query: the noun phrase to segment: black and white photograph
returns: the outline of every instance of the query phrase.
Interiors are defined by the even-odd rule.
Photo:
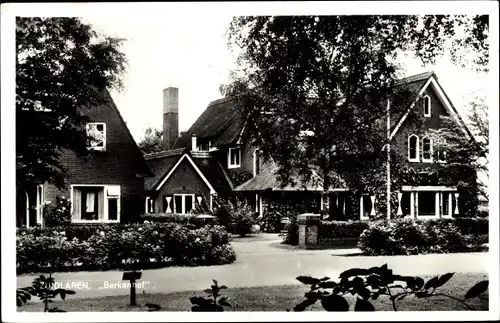
[[[489,1],[442,1],[280,2],[62,3],[2,4],[2,129],[2,322],[152,321],[353,320],[500,320],[499,304],[498,137],[498,3]]]

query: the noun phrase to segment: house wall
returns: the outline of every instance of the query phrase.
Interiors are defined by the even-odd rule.
[[[424,93],[422,97],[426,94],[430,96],[431,100],[431,117],[424,117],[423,124],[419,127],[413,122],[408,119],[405,120],[396,134],[393,139],[393,144],[404,152],[406,163],[410,166],[418,169],[427,167],[434,168],[439,167],[435,161],[431,163],[417,162],[408,162],[408,135],[415,134],[419,136],[419,145],[420,161],[422,158],[422,139],[424,134],[430,134],[429,129],[440,129],[443,124],[442,116],[450,116],[437,96],[432,86],[429,86]],[[423,105],[423,97],[415,104],[414,109],[419,115],[423,116],[424,112]]]
[[[114,104],[110,102],[84,110],[85,115],[89,117],[90,122],[106,122],[106,151],[89,151],[88,155],[83,157],[77,156],[73,151],[63,151],[60,158],[62,166],[67,170],[67,179],[68,189],[60,191],[51,185],[45,185],[45,200],[55,201],[55,196],[63,194],[70,197],[69,185],[76,184],[94,184],[121,185],[120,213],[121,222],[133,221],[139,219],[139,215],[143,209],[144,193],[144,180],[143,176],[148,170],[141,154]]]
[[[209,206],[210,194],[210,190],[206,184],[188,160],[184,159],[174,171],[158,192],[154,202],[155,213],[163,213],[163,195],[184,194],[189,194],[202,195]]]

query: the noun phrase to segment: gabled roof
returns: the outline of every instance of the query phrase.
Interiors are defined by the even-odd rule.
[[[195,122],[175,143],[174,148],[191,148],[191,137],[194,133],[198,138],[211,138],[215,141],[211,144],[214,146],[222,146],[236,143],[243,128],[245,120],[242,111],[232,98],[223,98],[214,101],[209,104],[207,108],[198,118]]]
[[[231,187],[219,162],[208,154],[202,154],[190,153],[189,149],[185,148],[182,148],[145,155],[148,164],[154,173],[154,177],[146,179],[145,184],[146,191],[151,191],[159,189],[166,181],[183,159],[187,160],[191,163],[195,170],[205,182],[212,192],[216,192],[221,195],[224,195],[231,191]]]
[[[447,111],[454,119],[462,130],[471,140],[475,140],[469,128],[468,128],[460,114],[453,104],[444,90],[439,83],[436,74],[432,71],[431,71],[406,78],[397,83],[405,86],[410,92],[412,96],[409,101],[412,103],[408,109],[400,115],[391,115],[391,133],[390,138],[392,139],[395,135],[407,117],[411,109],[413,108],[420,97],[429,86],[433,87],[438,97]]]
[[[145,190],[148,191],[153,190],[173,167],[179,159],[183,153],[185,153],[186,149],[174,149],[176,150],[165,151],[157,153],[150,154],[146,154],[145,157],[146,161],[154,176],[145,179]]]

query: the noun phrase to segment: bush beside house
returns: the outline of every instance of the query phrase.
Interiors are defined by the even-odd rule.
[[[372,255],[404,255],[434,253],[447,253],[458,252],[479,251],[484,249],[483,245],[488,242],[488,220],[481,218],[453,218],[451,219],[419,220],[407,219],[396,219],[389,221],[379,221],[371,223],[369,228],[362,233],[359,239],[358,246],[365,254]]]
[[[140,268],[148,268],[173,265],[188,266],[213,265],[227,264],[235,261],[236,255],[229,243],[228,233],[222,226],[205,226],[201,228],[195,229],[175,223],[144,223],[146,224],[114,225],[82,225],[51,227],[39,227],[18,229],[16,241],[17,255],[17,274],[32,272],[95,270],[105,270],[130,268],[132,262]]]

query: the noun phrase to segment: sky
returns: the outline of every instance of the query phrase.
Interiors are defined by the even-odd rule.
[[[228,49],[226,31],[233,15],[223,12],[210,12],[212,13],[178,11],[157,13],[152,11],[145,15],[138,16],[133,19],[128,15],[100,16],[90,15],[82,16],[83,20],[93,25],[95,29],[108,35],[127,39],[122,48],[128,60],[129,66],[124,79],[125,88],[120,92],[113,91],[112,95],[135,140],[140,141],[146,128],[150,126],[162,128],[162,89],[171,86],[179,88],[179,131],[186,131],[212,100],[220,99],[219,86],[228,82],[230,70],[236,67],[235,62],[236,56]],[[488,76],[483,73],[478,73],[468,68],[461,68],[453,64],[446,58],[439,59],[434,66],[423,66],[418,59],[409,56],[402,59],[407,76],[431,70],[435,71],[441,84],[459,110],[466,113],[466,105],[473,97],[471,93],[481,91],[485,86]]]

